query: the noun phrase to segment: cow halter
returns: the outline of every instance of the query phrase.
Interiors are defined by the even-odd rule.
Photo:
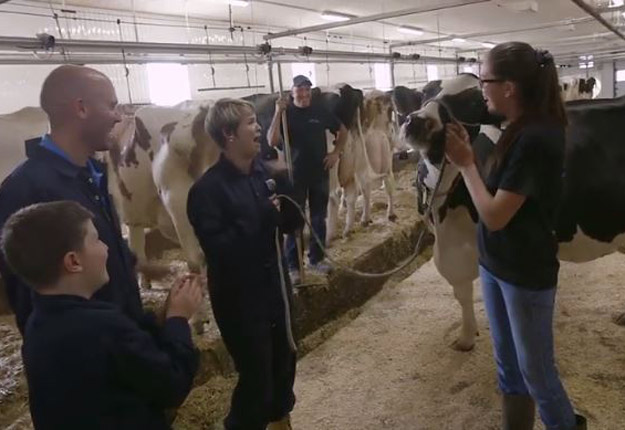
[[[455,116],[452,110],[446,102],[441,98],[437,98],[429,100],[424,107],[431,103],[436,103],[443,107],[446,111],[451,120],[455,121],[462,125],[472,127],[479,127],[482,125],[479,123],[471,123],[460,120]]]

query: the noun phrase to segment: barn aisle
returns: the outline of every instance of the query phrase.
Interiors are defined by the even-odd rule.
[[[499,428],[500,414],[489,336],[480,292],[476,291],[476,307],[481,334],[472,353],[460,353],[449,348],[458,326],[459,314],[452,292],[430,261],[401,284],[383,291],[365,306],[361,315],[325,343],[300,361],[296,386],[298,401],[294,415],[294,428],[298,430],[376,430],[383,429],[406,430],[483,430]],[[565,384],[574,403],[588,419],[590,430],[622,430],[625,426],[625,329],[611,323],[610,314],[620,309],[625,311],[625,255],[613,255],[585,264],[563,264],[556,316],[556,343],[558,363]]]

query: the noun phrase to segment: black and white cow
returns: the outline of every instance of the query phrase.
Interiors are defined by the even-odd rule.
[[[562,96],[564,101],[571,101],[583,99],[592,99],[595,86],[598,83],[594,77],[588,78],[563,78],[560,87]]]
[[[625,171],[622,165],[625,155],[625,147],[620,136],[614,134],[613,128],[625,115],[625,98],[570,102],[566,106],[570,124],[567,130],[567,146],[565,160],[564,188],[557,223],[556,233],[560,243],[559,258],[566,261],[586,262],[617,251],[625,244]],[[459,173],[453,165],[447,164],[438,191],[433,200],[430,224],[436,239],[434,247],[434,260],[439,273],[453,286],[455,296],[462,308],[462,324],[460,334],[453,347],[460,350],[473,349],[477,328],[473,305],[473,281],[478,277],[478,257],[476,239],[477,212]],[[423,184],[432,191],[439,176],[438,168],[444,156],[444,128],[452,115],[462,122],[470,124],[482,124],[477,133],[477,127],[468,126],[477,158],[483,162],[487,159],[500,135],[499,129],[485,124],[496,123],[497,119],[489,116],[475,76],[463,75],[442,83],[441,92],[421,110],[413,113],[402,129],[402,133],[407,142],[422,153],[427,169]],[[616,322],[623,323],[625,319],[622,315]]]
[[[417,90],[414,90],[404,86],[396,86],[393,90],[388,92],[391,96],[394,110],[397,117],[397,122],[399,126],[403,125],[409,114],[418,110],[421,108],[423,102],[424,96],[422,92]]]

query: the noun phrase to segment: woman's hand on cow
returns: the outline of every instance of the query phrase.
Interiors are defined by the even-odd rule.
[[[468,133],[462,125],[457,122],[453,122],[446,126],[446,135],[445,152],[449,161],[460,168],[470,167],[474,163],[474,154],[470,142]]]

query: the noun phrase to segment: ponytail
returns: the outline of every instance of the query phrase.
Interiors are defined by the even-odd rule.
[[[520,42],[508,42],[496,46],[489,52],[487,61],[489,61],[494,74],[499,79],[511,81],[515,83],[519,92],[522,111],[522,115],[507,127],[496,146],[493,158],[490,163],[490,170],[498,167],[502,162],[508,150],[526,125],[532,122],[545,122],[565,127],[567,123],[566,113],[560,93],[557,70],[552,54],[545,50],[536,50],[526,43]]]

